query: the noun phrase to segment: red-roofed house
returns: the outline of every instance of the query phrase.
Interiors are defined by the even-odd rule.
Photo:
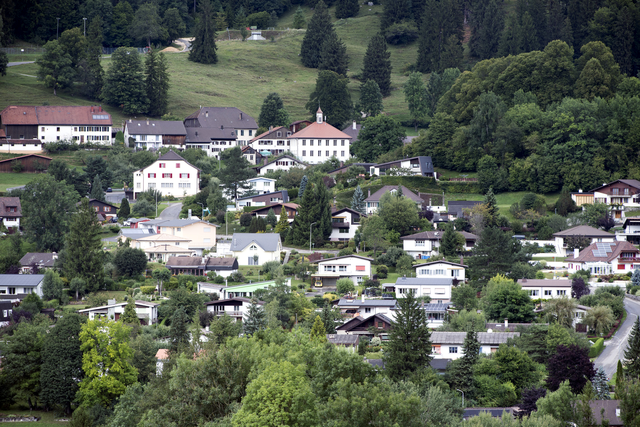
[[[573,254],[568,255],[565,261],[568,265],[568,270],[570,274],[580,270],[586,270],[590,271],[592,275],[617,274],[625,274],[628,272],[640,267],[640,251],[633,245],[626,241],[618,241],[616,242],[605,242],[593,243],[578,253],[577,256]]]
[[[576,193],[572,193],[572,198],[578,206],[585,204],[604,203],[610,206],[612,214],[616,219],[623,219],[624,210],[640,208],[640,181],[632,179],[620,179],[610,183],[606,183],[599,187],[586,192],[580,191]]]
[[[329,124],[324,122],[322,110],[319,108],[316,114],[316,121],[288,137],[288,139],[291,143],[290,150],[297,158],[304,162],[311,164],[316,164],[321,163],[333,157],[343,161],[351,158],[350,151],[349,152],[352,137]]]

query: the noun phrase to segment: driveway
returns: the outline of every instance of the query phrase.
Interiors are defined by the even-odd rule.
[[[12,66],[16,66],[20,65],[29,64],[35,63],[35,61],[25,61],[21,62],[8,62],[7,65],[8,67]]]
[[[626,351],[629,334],[636,319],[640,314],[640,303],[625,297],[625,308],[628,314],[626,319],[612,339],[607,342],[604,350],[601,354],[595,361],[596,368],[601,367],[605,370],[606,376],[610,379],[617,370],[617,364],[618,360],[624,360],[624,351]]]
[[[170,205],[162,211],[158,218],[158,219],[169,220],[175,219],[179,219],[179,215],[182,208],[182,203],[178,202],[179,203],[174,203]]]
[[[123,192],[105,192],[105,198],[106,202],[111,203],[120,203],[125,196],[125,192],[121,191]]]

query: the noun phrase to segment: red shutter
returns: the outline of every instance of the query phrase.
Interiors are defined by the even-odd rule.
[[[169,178],[172,178],[172,173],[167,174],[169,175]]]
[[[187,173],[187,178],[190,178],[190,173]]]
[[[365,266],[356,266],[356,271],[365,271]]]
[[[179,168],[180,168],[180,163],[176,163],[176,167]]]
[[[148,178],[152,177],[151,176],[150,172],[149,174],[148,172]]]

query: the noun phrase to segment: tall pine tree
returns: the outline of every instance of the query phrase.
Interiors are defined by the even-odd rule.
[[[322,46],[320,57],[320,61],[318,65],[318,70],[326,70],[333,71],[338,74],[347,77],[348,61],[348,57],[346,51],[346,46],[333,30],[327,36],[325,41]]]
[[[375,116],[379,114],[384,110],[382,94],[378,85],[374,80],[368,80],[360,85],[360,110],[367,116]]]
[[[111,56],[111,64],[106,73],[102,94],[104,101],[112,105],[121,107],[124,114],[140,114],[148,111],[148,101],[145,90],[140,56],[136,48],[120,47]]]
[[[103,188],[99,173],[94,178],[91,189],[91,195],[90,193],[91,198],[100,201],[104,202],[105,201],[105,197]]]
[[[122,199],[121,203],[120,208],[118,211],[118,217],[124,219],[128,219],[130,214],[130,206],[127,198],[126,197]]]
[[[146,79],[145,80],[146,94],[149,101],[149,109],[148,113],[153,116],[159,117],[167,113],[168,102],[169,76],[167,72],[167,63],[164,53],[156,54],[154,50],[150,49],[146,57],[145,64]]]
[[[358,0],[338,0],[336,6],[335,15],[337,19],[344,19],[354,17],[358,14],[359,10],[359,4]]]
[[[370,40],[364,59],[361,81],[375,80],[378,85],[383,96],[389,96],[391,88],[391,68],[390,54],[387,50],[387,46],[385,38],[379,33]]]
[[[248,307],[248,311],[243,321],[243,329],[245,334],[249,335],[253,335],[258,332],[267,328],[267,321],[266,314],[262,306],[258,304],[258,300],[256,298],[252,298],[249,306]]]
[[[624,353],[624,365],[628,373],[632,377],[640,377],[640,317],[637,317],[628,339],[627,343],[627,347]]]
[[[406,20],[410,20],[412,17],[412,4],[411,0],[383,0],[383,15],[381,19],[381,31],[396,23],[399,23]]]
[[[500,4],[495,0],[489,0],[485,2],[474,2],[470,23],[472,33],[470,41],[471,54],[481,59],[491,58],[497,53],[499,45],[499,37],[495,36],[502,33],[504,25],[504,12]]]
[[[184,351],[189,344],[190,335],[188,329],[188,316],[183,308],[178,308],[171,318],[171,322],[169,335],[170,353],[177,355]]]
[[[356,211],[364,215],[366,214],[366,210],[365,197],[359,184],[355,189],[352,199],[351,205],[351,209]]]
[[[258,126],[267,129],[273,126],[287,126],[289,123],[282,120],[288,116],[283,101],[279,94],[275,92],[272,92],[267,95],[263,102],[258,120]]]
[[[417,68],[419,72],[428,73],[434,71],[440,72],[444,69],[450,67],[458,67],[462,57],[462,41],[464,16],[458,0],[445,0],[441,1],[427,0],[424,6],[424,12],[422,19],[417,62]]]
[[[304,175],[301,180],[298,193],[298,198],[302,199],[302,197],[303,197],[308,183],[308,179],[306,175]]]
[[[200,9],[195,30],[195,37],[192,43],[192,47],[188,59],[192,61],[207,64],[213,64],[217,63],[216,29],[214,9],[209,0],[201,0]]]
[[[305,105],[308,111],[314,117],[320,106],[326,118],[326,122],[337,128],[341,128],[348,121],[352,119],[354,111],[350,93],[348,89],[348,79],[332,71],[325,70],[319,71],[315,89],[311,94],[309,102]]]
[[[314,14],[308,24],[306,32],[301,45],[301,60],[304,66],[310,68],[316,68],[320,65],[322,47],[326,39],[334,30],[326,4],[321,0],[316,5]]]

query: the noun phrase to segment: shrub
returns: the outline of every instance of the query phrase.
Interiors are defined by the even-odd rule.
[[[380,279],[386,279],[388,276],[388,267],[385,265],[380,265],[376,267],[376,269],[377,277]]]
[[[252,215],[248,213],[243,213],[240,217],[240,225],[244,227],[247,227],[251,225]]]
[[[221,276],[216,276],[213,280],[213,282],[217,284],[221,284],[225,282],[224,278]]]
[[[336,288],[337,292],[342,295],[355,291],[355,286],[352,280],[347,278],[342,278],[337,281]]]
[[[354,251],[352,248],[348,247],[343,249],[342,249],[338,252],[338,256],[344,256],[351,255],[355,252]]]
[[[387,28],[384,35],[387,43],[394,45],[408,44],[411,43],[417,39],[419,35],[417,26],[414,23],[404,22],[394,24]]]
[[[241,282],[245,281],[245,277],[239,271],[232,273],[229,277],[229,281],[236,282]]]
[[[156,287],[154,286],[141,286],[140,289],[141,293],[145,295],[151,295],[155,293]]]
[[[118,233],[120,231],[120,227],[116,225],[113,225],[109,227],[109,230],[113,233]]]
[[[604,338],[600,338],[596,340],[596,342],[590,347],[589,352],[589,358],[594,358],[600,355],[604,349]]]

